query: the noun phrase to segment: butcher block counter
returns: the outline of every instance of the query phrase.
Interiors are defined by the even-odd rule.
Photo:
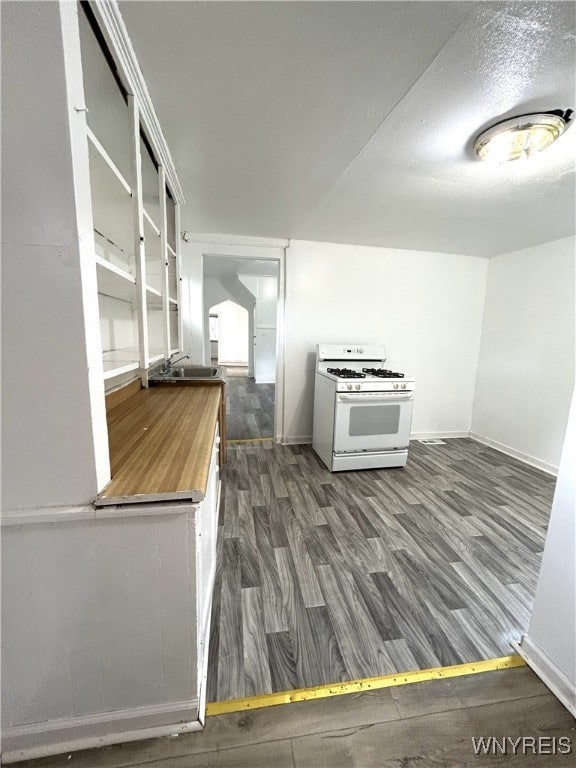
[[[220,430],[220,464],[224,458],[224,398],[223,387],[212,384],[189,386],[159,386],[146,389],[140,388],[139,381],[107,396],[107,415],[112,479],[95,500],[96,506],[184,500],[199,503],[205,496],[217,424]]]

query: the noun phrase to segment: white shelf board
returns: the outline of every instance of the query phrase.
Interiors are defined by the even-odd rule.
[[[162,309],[163,305],[163,301],[161,292],[148,285],[146,287],[146,292],[147,304],[149,309]]]
[[[147,212],[145,208],[143,210],[144,217],[147,221],[149,225],[153,230],[158,237],[160,237],[160,230],[149,213]]]
[[[105,295],[114,297],[134,304],[136,300],[136,282],[134,277],[122,269],[96,255],[97,276],[98,292]]]
[[[178,300],[175,298],[169,297],[169,302],[177,307],[178,305]]]
[[[127,349],[110,350],[103,353],[103,358],[104,380],[109,379],[121,374],[127,373],[139,369],[139,350],[136,348],[125,348]]]
[[[175,354],[180,350],[177,348],[173,348],[169,350],[171,355]]]
[[[91,129],[87,125],[87,136],[92,145],[109,167],[124,188],[128,195],[132,195],[131,187],[118,168],[97,138]]]
[[[167,249],[170,255],[175,259],[176,257],[176,253],[175,251],[169,243],[167,243]]]
[[[160,361],[164,359],[164,354],[162,353],[152,354],[152,351],[150,354],[149,360],[149,364],[153,364]]]

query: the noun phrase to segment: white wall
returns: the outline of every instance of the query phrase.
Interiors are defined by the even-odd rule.
[[[576,445],[576,396],[573,395],[549,525],[528,633],[522,640],[520,651],[534,669],[576,716],[576,500],[575,491]]]
[[[485,308],[477,383],[473,414],[473,433],[511,452],[528,458],[537,465],[552,470],[558,467],[574,379],[575,317],[575,257],[576,239],[572,237],[492,258],[489,263]]]
[[[248,338],[249,333],[248,312],[237,304],[230,301],[226,301],[210,308],[210,313],[219,315],[219,330],[218,363],[225,365],[247,366],[249,349]]]
[[[486,260],[457,255],[292,240],[286,256],[286,375],[284,439],[311,439],[315,349],[318,342],[378,342],[386,344],[389,367],[416,377],[416,394],[413,423],[413,434],[468,433],[471,425],[472,406],[478,358],[487,266]]]

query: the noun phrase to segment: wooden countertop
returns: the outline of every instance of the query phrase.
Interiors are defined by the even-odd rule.
[[[222,397],[221,388],[208,385],[189,387],[159,387],[140,389],[126,399],[112,405],[107,413],[112,480],[95,500],[96,506],[144,502],[179,500],[201,501],[205,496],[214,437]]]

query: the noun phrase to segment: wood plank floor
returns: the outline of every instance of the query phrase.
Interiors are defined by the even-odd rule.
[[[207,718],[204,731],[165,739],[153,739],[21,763],[21,768],[124,768],[139,766],[149,768],[337,768],[435,768],[510,766],[521,768],[573,767],[576,738],[573,719],[529,669],[525,667],[452,679],[418,683],[366,693],[348,695]],[[545,748],[561,737],[570,739],[572,754],[532,755],[529,746],[524,755],[520,746],[515,756],[508,742],[507,755],[482,754],[476,757],[472,738],[489,737],[546,737]]]
[[[253,378],[248,378],[248,368],[226,367],[227,417],[227,438],[231,440],[244,439],[271,438],[274,433],[274,406],[275,384],[256,384]]]
[[[412,442],[407,468],[330,474],[308,446],[280,446],[270,442],[232,445],[224,477],[210,646],[208,701],[216,701],[410,670],[456,664],[509,655],[511,645],[527,628],[556,479],[469,439],[455,439],[434,447]]]

